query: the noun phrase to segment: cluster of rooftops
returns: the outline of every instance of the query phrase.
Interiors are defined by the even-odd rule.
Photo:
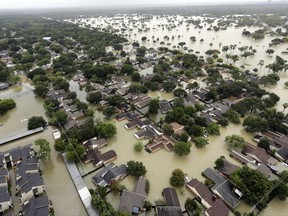
[[[11,198],[12,194],[18,197],[21,209],[18,215],[23,215],[36,216],[41,215],[46,216],[50,215],[50,212],[52,208],[52,205],[45,192],[46,188],[42,176],[39,163],[34,151],[32,144],[30,144],[22,147],[18,147],[5,152],[0,152],[0,213],[6,216],[14,215],[13,210],[13,203]],[[11,185],[15,185],[15,189],[11,188]]]

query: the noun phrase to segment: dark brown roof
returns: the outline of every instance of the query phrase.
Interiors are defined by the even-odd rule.
[[[215,201],[212,197],[213,197],[213,195],[211,191],[210,191],[208,187],[201,182],[196,179],[193,179],[187,183],[187,185],[196,190],[199,195],[201,199],[205,200],[211,207]]]
[[[228,208],[221,199],[217,199],[217,200],[211,208],[210,208],[205,212],[207,212],[209,216],[228,216],[229,214],[229,210]]]
[[[166,188],[163,189],[163,194],[166,201],[166,204],[169,206],[180,206],[180,203],[175,189],[170,187]]]

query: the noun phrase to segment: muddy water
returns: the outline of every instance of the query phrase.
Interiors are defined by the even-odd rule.
[[[113,17],[100,17],[84,19],[78,19],[77,21],[80,25],[86,23],[98,28],[104,28],[111,27],[111,31],[115,29],[119,30],[118,34],[121,34],[129,40],[129,42],[139,41],[141,46],[145,46],[148,48],[152,47],[156,49],[160,46],[165,46],[172,48],[175,46],[181,49],[178,45],[179,42],[185,42],[187,48],[193,50],[193,53],[197,51],[206,58],[205,51],[209,49],[217,49],[221,50],[224,45],[236,44],[237,46],[234,51],[229,50],[227,53],[240,55],[241,54],[237,47],[246,46],[251,46],[257,50],[257,53],[253,56],[248,57],[247,59],[242,58],[235,64],[238,66],[243,66],[251,71],[255,68],[259,69],[258,75],[264,75],[268,73],[268,69],[264,66],[271,63],[273,63],[277,54],[287,60],[287,56],[280,53],[288,48],[288,44],[285,44],[271,47],[275,52],[272,57],[267,55],[265,51],[269,48],[269,44],[274,37],[267,35],[261,40],[256,40],[241,35],[242,31],[246,29],[253,33],[258,27],[236,28],[233,26],[227,28],[227,30],[221,30],[217,32],[206,30],[209,26],[208,24],[201,29],[195,29],[193,24],[187,25],[183,16],[171,16],[159,17],[153,16],[144,21],[138,21],[142,17],[135,15],[128,16],[124,15],[116,15]],[[273,91],[282,98],[278,104],[277,109],[281,111],[283,110],[282,104],[288,101],[288,97],[287,90],[282,87],[288,79],[287,73],[283,72],[279,73],[281,80],[278,86],[267,88],[268,91]],[[225,53],[221,53],[219,57],[223,58],[226,63],[232,63],[231,61],[227,62],[225,57]],[[141,72],[141,74],[152,73],[150,68]],[[264,60],[264,65],[261,69],[258,65],[260,60]],[[131,51],[132,46],[130,45],[124,47],[126,51]],[[190,40],[191,35],[196,37],[196,43]],[[201,17],[187,17],[187,19],[204,19]],[[121,33],[121,28],[129,29],[128,31]],[[173,25],[172,24],[178,27],[169,29],[166,27]],[[147,41],[140,41],[143,36],[147,37]],[[159,44],[162,40],[165,44],[163,45]],[[169,40],[163,38],[169,36]],[[159,41],[153,42],[159,37]],[[200,39],[204,39],[204,41],[200,43]],[[122,18],[122,22],[118,20]],[[171,39],[173,35],[175,39]],[[215,18],[215,23],[218,21]],[[133,23],[131,20],[128,19],[133,19]],[[140,29],[144,31],[139,31]]]
[[[51,160],[42,164],[43,175],[49,198],[53,202],[53,206],[55,211],[55,215],[64,216],[83,216],[87,215],[85,210],[80,200],[76,190],[70,177],[60,155],[55,151],[53,146],[54,142],[52,135],[53,129],[49,126],[48,129],[41,133],[1,146],[0,151],[4,151],[31,143],[40,138],[46,139],[50,142],[52,151],[51,154]],[[45,111],[43,107],[43,101],[34,97],[33,88],[29,83],[23,83],[22,86],[11,88],[9,90],[0,92],[0,98],[11,98],[15,100],[17,107],[0,117],[0,123],[5,124],[0,127],[0,139],[22,132],[27,130],[27,121],[21,122],[24,118],[28,119],[33,116],[45,116]]]
[[[266,66],[274,61],[276,55],[281,55],[284,59],[288,59],[280,53],[288,48],[288,44],[272,47],[275,52],[272,57],[266,56],[266,51],[269,47],[269,43],[275,37],[266,36],[265,39],[256,41],[241,35],[244,28],[229,27],[226,31],[222,31],[216,32],[207,30],[207,26],[201,30],[195,29],[193,25],[189,25],[189,29],[187,29],[186,23],[180,24],[179,22],[185,18],[178,16],[175,22],[178,27],[171,30],[167,29],[168,19],[164,18],[154,17],[152,19],[140,24],[140,21],[135,21],[133,25],[129,23],[127,17],[120,15],[117,17],[103,17],[87,19],[78,19],[79,24],[86,22],[95,27],[104,28],[111,25],[115,20],[114,18],[124,17],[123,21],[113,24],[113,29],[121,29],[124,23],[131,31],[124,32],[123,36],[127,38],[130,42],[139,41],[142,46],[157,48],[161,46],[166,46],[170,48],[177,47],[179,42],[186,42],[187,49],[193,49],[192,53],[197,51],[206,58],[205,51],[209,49],[221,49],[220,43],[223,45],[237,44],[235,51],[228,51],[229,54],[241,54],[237,47],[244,46],[253,46],[257,51],[256,56],[251,56],[246,59],[242,58],[235,64],[238,66],[243,66],[251,71],[254,67],[259,69],[258,75],[266,75],[268,72],[264,65],[260,70],[258,64],[260,60],[264,60]],[[117,136],[108,142],[111,144],[103,150],[114,149],[119,156],[115,162],[117,164],[125,163],[129,160],[135,160],[142,161],[145,165],[148,171],[146,177],[150,180],[151,184],[150,192],[147,198],[153,203],[157,200],[162,198],[161,192],[163,188],[169,186],[169,180],[172,171],[176,168],[181,168],[191,178],[196,178],[203,181],[204,179],[200,173],[208,167],[213,167],[216,159],[222,155],[229,159],[233,163],[237,164],[238,162],[228,156],[228,152],[224,143],[225,136],[233,134],[238,134],[244,137],[246,140],[251,142],[251,135],[246,133],[240,125],[232,125],[221,129],[221,137],[209,137],[210,144],[203,149],[197,149],[193,145],[191,155],[182,158],[177,156],[172,152],[168,152],[164,149],[150,155],[144,151],[140,153],[135,153],[133,149],[133,144],[137,141],[133,135],[135,130],[128,132],[124,127],[124,122],[115,122],[118,130]],[[280,96],[280,100],[276,108],[281,111],[283,110],[282,104],[288,101],[287,89],[284,88],[284,84],[288,79],[288,74],[280,71],[279,75],[281,79],[278,85],[265,88],[268,91],[273,92]],[[277,200],[273,200],[268,207],[261,215],[267,216],[276,215],[288,215],[287,205],[287,201],[284,203]],[[150,97],[157,97],[170,100],[174,97],[170,94],[154,92],[149,92]],[[183,206],[186,198],[194,196],[190,192],[185,189],[178,194]],[[119,204],[119,195],[109,195],[108,199],[117,209]],[[134,182],[133,177],[128,177],[122,182],[128,189],[132,189]],[[248,211],[251,207],[242,201],[237,210],[243,213]],[[143,75],[154,72],[149,68],[140,72]],[[123,50],[130,52],[132,51],[131,45],[126,45]],[[219,57],[223,58],[226,63],[233,63],[225,59],[225,54],[221,53]],[[195,36],[198,41],[194,42],[190,41],[190,36]],[[148,37],[147,41],[142,42],[141,39],[144,36]],[[252,32],[258,28],[245,28]],[[169,36],[170,40],[164,40],[165,34]],[[147,31],[138,31],[139,28],[143,29],[147,28]],[[162,115],[158,115],[154,118],[159,120]],[[137,20],[140,18],[135,15],[132,19]],[[156,43],[152,43],[156,38],[160,38]],[[160,44],[161,40],[165,42],[165,45]],[[202,37],[205,42],[199,42]],[[174,41],[170,38],[174,36]]]
[[[184,157],[179,157],[172,152],[168,152],[166,149],[162,149],[154,153],[149,154],[144,150],[139,153],[134,151],[133,144],[138,141],[134,136],[134,133],[138,131],[135,129],[129,131],[124,128],[125,121],[121,122],[113,121],[117,128],[117,135],[109,141],[109,145],[101,150],[104,152],[111,149],[115,150],[118,156],[114,163],[118,165],[128,162],[130,160],[134,160],[143,162],[147,170],[146,178],[151,182],[150,192],[146,198],[153,203],[157,200],[162,199],[161,193],[164,187],[170,187],[169,179],[173,170],[180,167],[187,175],[190,179],[195,178],[203,181],[205,180],[200,173],[208,167],[214,167],[214,161],[221,156],[224,156],[234,163],[240,165],[237,161],[229,157],[229,152],[228,152],[224,142],[225,136],[232,134],[239,134],[247,140],[251,140],[251,135],[246,133],[240,126],[232,125],[225,128],[221,129],[221,136],[211,136],[209,139],[210,144],[202,149],[198,149],[194,146],[192,147],[190,156]],[[184,204],[187,197],[194,197],[186,188],[177,191],[182,205]],[[127,188],[132,190],[135,181],[132,177],[128,177],[120,184],[124,184]],[[115,195],[109,195],[108,201],[109,199],[114,207],[118,209],[119,202],[115,197]],[[248,211],[249,207],[243,202],[238,209],[243,212]],[[90,178],[85,180],[90,187],[94,187],[92,183],[88,181],[92,179]],[[145,145],[148,140],[142,140]]]

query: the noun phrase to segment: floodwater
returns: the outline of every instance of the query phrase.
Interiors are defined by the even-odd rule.
[[[110,29],[111,31],[118,30],[118,34],[122,35],[128,39],[130,43],[137,41],[143,46],[156,49],[161,46],[165,46],[171,49],[177,47],[179,42],[185,42],[187,48],[191,53],[198,52],[206,58],[205,51],[209,49],[217,49],[221,50],[224,45],[236,44],[237,48],[233,51],[228,51],[229,54],[241,54],[237,47],[246,46],[251,46],[257,50],[256,54],[246,59],[242,58],[235,64],[251,71],[257,67],[259,71],[255,74],[264,75],[268,74],[268,70],[265,65],[272,63],[277,54],[285,59],[288,58],[280,53],[288,48],[288,44],[271,47],[275,52],[272,58],[266,54],[269,44],[275,37],[265,36],[265,39],[255,41],[251,38],[245,37],[241,34],[244,28],[236,28],[232,26],[225,30],[221,30],[217,32],[207,30],[207,26],[201,30],[197,29],[191,24],[187,26],[184,17],[178,16],[174,20],[174,24],[178,27],[170,29],[167,28],[171,19],[169,16],[161,17],[150,17],[144,21],[140,21],[138,15],[117,15],[114,17],[101,17],[81,19],[77,19],[77,24],[82,25],[89,24],[93,27]],[[224,156],[234,163],[240,165],[234,159],[230,158],[224,140],[227,135],[236,134],[240,135],[248,141],[252,143],[252,135],[245,132],[241,125],[231,125],[226,128],[221,128],[221,136],[209,136],[209,145],[202,149],[198,149],[193,145],[190,156],[184,157],[179,157],[172,152],[163,149],[151,154],[144,151],[137,153],[133,151],[133,144],[137,141],[133,134],[137,129],[128,132],[124,127],[125,122],[114,122],[117,127],[118,132],[116,136],[109,141],[109,146],[104,148],[103,151],[114,149],[119,157],[115,162],[117,164],[125,163],[129,160],[133,160],[142,161],[146,167],[148,171],[146,175],[151,184],[150,190],[147,199],[153,203],[157,200],[162,199],[161,193],[163,188],[169,186],[169,179],[173,170],[180,167],[190,178],[196,178],[203,181],[205,180],[200,173],[208,167],[213,167],[215,160],[221,156]],[[284,84],[288,79],[287,73],[283,72],[278,73],[281,79],[277,86],[269,86],[265,88],[267,91],[275,93],[281,98],[276,107],[280,111],[284,110],[282,104],[288,101],[287,89],[284,88]],[[287,215],[287,202],[280,202],[275,199],[269,205],[261,214],[265,216],[280,215]],[[148,92],[151,97],[170,100],[173,99],[173,95],[161,92]],[[187,189],[178,190],[179,198],[183,206],[187,197],[194,197]],[[107,198],[117,210],[119,203],[119,195],[111,195]],[[249,211],[251,206],[242,201],[237,210],[243,213]],[[122,182],[128,189],[132,189],[134,182],[133,177],[128,177]],[[152,68],[148,68],[140,71],[141,76],[153,72]],[[124,45],[124,51],[132,52],[132,45]],[[233,63],[226,60],[224,52],[218,56],[223,58],[225,63]],[[260,60],[264,60],[264,66],[260,69],[258,64]],[[256,27],[245,28],[251,32],[256,31]],[[193,43],[190,39],[191,36],[195,36],[197,41]],[[147,41],[140,41],[143,36],[147,37]],[[121,28],[126,28],[130,30],[121,32]],[[159,120],[162,115],[158,114],[155,119]],[[167,35],[170,39],[168,40],[163,37]],[[158,37],[159,41],[154,42]],[[201,43],[200,39],[205,39]],[[120,17],[121,21],[117,21]],[[174,36],[173,40],[170,38]]]
[[[116,126],[118,132],[116,136],[109,141],[109,145],[103,148],[103,151],[114,149],[119,157],[114,162],[118,165],[125,163],[130,160],[142,161],[148,170],[146,176],[150,183],[150,190],[147,199],[154,204],[156,200],[162,199],[161,193],[164,187],[170,186],[169,179],[173,170],[177,168],[181,169],[187,174],[190,179],[195,178],[205,181],[201,174],[207,167],[213,167],[215,160],[221,156],[224,156],[234,163],[239,164],[234,159],[230,158],[224,140],[227,135],[236,134],[240,135],[250,142],[252,135],[245,132],[241,125],[231,125],[226,128],[221,128],[221,136],[209,136],[209,142],[210,144],[202,149],[197,149],[194,145],[191,150],[191,154],[185,157],[179,157],[172,152],[162,149],[154,153],[150,154],[144,151],[138,153],[134,151],[133,145],[137,140],[133,134],[138,130],[136,129],[129,131],[124,128],[125,121],[119,122],[111,120]],[[183,40],[188,48],[198,51],[202,54],[210,48],[209,43],[213,43],[212,48],[219,49],[219,42],[223,45],[236,44],[239,46],[250,45],[257,49],[256,55],[245,59],[241,59],[236,64],[240,66],[244,64],[247,69],[259,68],[258,63],[263,58],[265,65],[274,61],[276,53],[278,55],[288,47],[288,44],[274,47],[275,53],[272,58],[266,55],[265,50],[267,49],[272,37],[268,36],[263,40],[255,41],[250,38],[243,37],[241,34],[243,28],[238,28],[230,27],[225,31],[214,32],[212,31],[194,29],[192,24],[188,31],[184,23],[171,30],[160,28],[156,26],[161,23],[167,23],[164,18],[159,18],[158,21],[155,17],[145,23],[150,29],[145,32],[139,32],[137,27],[130,26],[132,30],[127,37],[130,42],[139,41],[143,46],[156,48],[160,46],[160,43],[165,35],[177,35],[174,40],[169,39],[169,49]],[[51,157],[51,161],[43,164],[43,173],[47,189],[48,196],[53,202],[56,215],[87,215],[67,171],[62,159],[53,147],[52,128],[48,128],[45,132],[1,147],[1,152],[16,146],[34,142],[37,138],[44,138],[50,141],[52,149]],[[25,81],[21,86],[17,86],[5,91],[0,91],[0,98],[11,98],[15,100],[17,107],[6,114],[0,117],[0,121],[3,125],[0,129],[0,139],[26,130],[27,126],[27,119],[34,115],[45,116],[45,111],[42,104],[43,100],[35,98],[33,92],[33,87]],[[287,89],[284,89],[284,84],[288,79],[288,74],[282,71],[279,75],[281,79],[278,85],[274,87],[267,87],[266,89],[279,95],[281,99],[278,104],[277,108],[282,111],[284,102],[288,102],[288,98]],[[273,200],[265,211],[261,214],[265,216],[278,215],[287,215],[287,202],[280,202],[277,200]],[[85,101],[86,91],[80,91],[76,82],[70,80],[70,90],[75,91],[81,101]],[[183,205],[187,197],[194,197],[187,189],[182,189],[177,191],[182,205]],[[172,94],[160,92],[149,92],[150,96],[169,100],[173,98]],[[114,195],[110,194],[107,199],[118,209],[119,201],[119,195]],[[120,184],[124,184],[128,189],[132,189],[135,181],[132,177],[128,177]],[[87,21],[96,27],[99,23],[105,24],[104,18],[92,18]],[[250,206],[242,202],[237,209],[242,213],[249,211]],[[93,169],[92,165],[90,164],[79,168],[83,173]],[[91,181],[92,174],[84,179],[88,187],[94,187]],[[95,118],[104,119],[101,112],[96,111]],[[152,35],[159,38],[159,42],[152,44]],[[258,73],[262,75],[268,73],[264,66]],[[189,41],[190,36],[196,36],[197,40],[196,42]],[[147,36],[149,41],[141,42],[142,36]],[[122,28],[119,23],[112,28]],[[236,47],[235,54],[240,54]],[[87,20],[78,19],[80,23]],[[201,38],[205,39],[203,43],[199,41]],[[179,16],[177,19],[181,20],[183,17]],[[128,46],[124,50],[131,50]],[[151,73],[151,69],[144,72]],[[254,29],[250,28],[248,30],[252,31]],[[220,55],[224,60],[224,55]],[[143,140],[143,144],[148,141]]]
[[[87,215],[67,170],[61,156],[53,149],[54,142],[52,134],[55,128],[49,127],[44,132],[1,146],[0,151],[5,151],[20,146],[32,143],[39,138],[47,139],[50,143],[51,147],[51,160],[46,162],[42,163],[42,168],[44,180],[46,186],[48,197],[52,201],[55,212],[55,215],[64,216],[83,216]],[[43,107],[43,100],[36,98],[33,93],[33,88],[29,83],[25,82],[20,86],[17,86],[5,91],[0,92],[0,99],[9,98],[15,99],[16,107],[3,116],[0,117],[0,123],[4,125],[0,127],[0,139],[22,132],[27,130],[27,121],[23,121],[24,118],[28,119],[33,116],[45,116],[45,111]]]

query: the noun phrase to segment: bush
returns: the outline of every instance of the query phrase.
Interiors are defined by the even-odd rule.
[[[40,127],[45,127],[47,123],[43,117],[41,116],[35,116],[31,117],[28,121],[28,130],[32,130]]]
[[[183,187],[185,184],[185,175],[181,169],[175,169],[172,173],[172,175],[170,179],[170,184],[174,187]]]
[[[174,146],[174,152],[180,156],[185,156],[189,154],[190,153],[190,149],[192,145],[190,142],[177,142]]]
[[[135,143],[134,146],[134,150],[137,152],[141,152],[143,148],[143,146],[142,142],[139,141]]]

